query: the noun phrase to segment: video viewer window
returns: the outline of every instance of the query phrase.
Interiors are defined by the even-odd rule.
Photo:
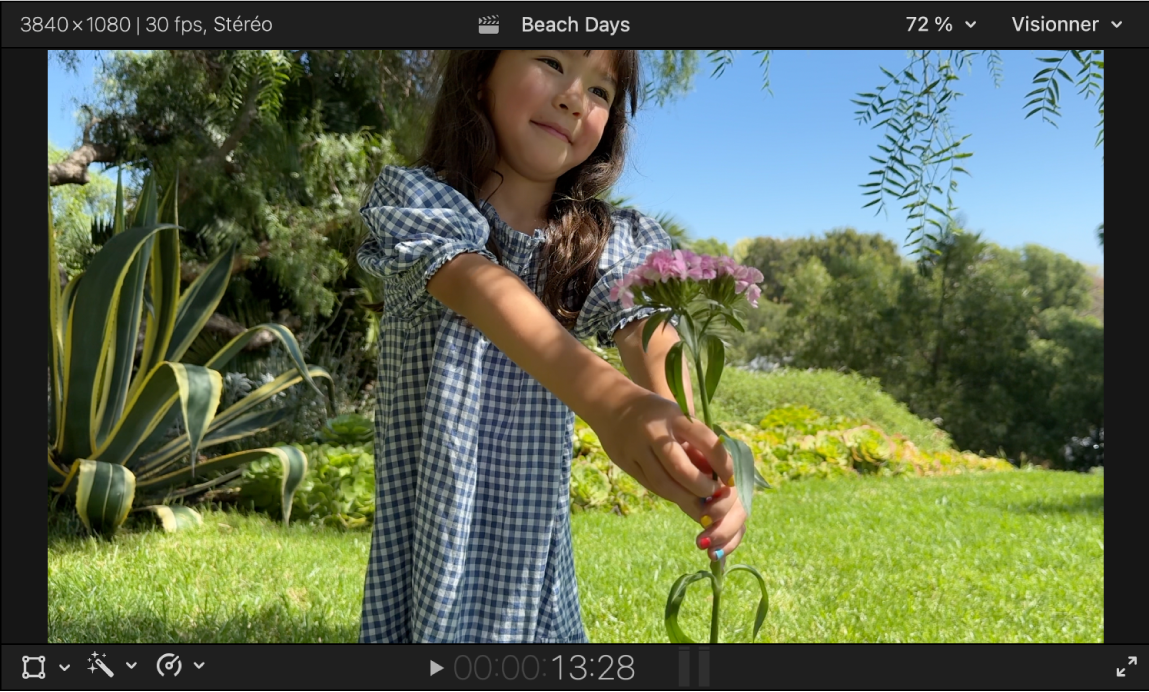
[[[1104,636],[1104,52],[1100,50],[410,50],[229,49],[48,50],[49,260],[47,642],[67,644],[409,643],[662,644],[1103,642]],[[533,25],[482,11],[477,39],[494,42]],[[96,657],[127,678],[124,655]],[[102,673],[77,659],[83,686]],[[697,650],[688,680],[700,683]]]

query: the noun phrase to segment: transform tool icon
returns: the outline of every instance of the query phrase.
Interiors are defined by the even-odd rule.
[[[479,18],[479,25],[478,29],[480,34],[499,34],[499,15],[487,15]]]

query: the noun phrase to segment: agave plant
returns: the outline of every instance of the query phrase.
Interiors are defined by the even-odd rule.
[[[359,414],[350,413],[337,416],[328,420],[316,436],[317,442],[345,445],[365,444],[374,441],[375,427],[371,419]]]
[[[122,184],[118,184],[112,234],[82,275],[76,276],[61,289],[49,201],[50,381],[53,406],[49,408],[48,483],[53,492],[72,497],[82,522],[92,532],[110,537],[132,511],[153,512],[168,532],[202,522],[197,511],[170,502],[237,477],[246,463],[272,454],[284,467],[282,494],[284,523],[288,522],[293,493],[307,470],[306,456],[294,446],[252,449],[199,461],[201,450],[266,430],[289,417],[284,409],[257,411],[258,405],[303,380],[319,393],[315,378],[332,378],[323,368],[307,365],[295,337],[286,327],[272,323],[255,326],[231,340],[203,366],[179,362],[218,305],[229,279],[235,248],[221,255],[181,294],[178,224],[178,178],[158,205],[155,179],[149,176],[130,218],[125,218]],[[255,335],[266,328],[280,340],[296,365],[222,412],[217,412],[222,392],[221,370]],[[163,438],[179,422],[183,434],[168,442]],[[145,323],[143,348],[137,359],[137,342],[141,323]],[[159,222],[160,209],[171,208],[171,222]]]

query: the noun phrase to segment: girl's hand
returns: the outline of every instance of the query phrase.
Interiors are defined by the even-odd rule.
[[[714,549],[723,548],[727,554],[738,544],[745,515],[734,493],[732,501],[720,495],[705,507],[702,499],[716,494],[733,475],[733,461],[714,433],[698,417],[692,420],[684,416],[676,403],[644,389],[636,396],[628,397],[624,404],[600,417],[598,421],[587,421],[597,433],[605,451],[616,464],[651,492],[676,504],[697,523],[706,515],[711,522],[704,533],[711,538]],[[712,479],[711,470],[717,471],[719,481]]]
[[[704,515],[710,518],[708,524],[696,538],[696,547],[706,550],[712,560],[717,559],[716,551],[722,549],[724,557],[729,555],[738,547],[745,532],[746,512],[735,489],[729,486],[722,486],[708,502],[704,502],[702,509]],[[683,443],[688,455],[694,464],[707,474],[711,471],[709,463],[703,454],[688,443]]]

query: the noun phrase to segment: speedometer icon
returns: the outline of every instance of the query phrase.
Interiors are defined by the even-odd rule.
[[[165,676],[165,670],[170,672],[174,670],[173,677],[178,676],[182,669],[182,664],[178,655],[171,653],[166,653],[157,659],[156,668],[160,676]]]

